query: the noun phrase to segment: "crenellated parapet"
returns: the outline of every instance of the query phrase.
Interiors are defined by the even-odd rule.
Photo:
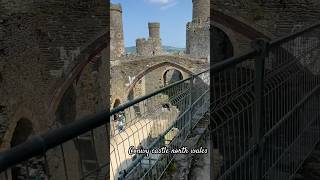
[[[137,55],[142,56],[153,56],[162,54],[162,45],[160,35],[160,23],[154,22],[150,22],[152,23],[148,23],[149,33],[149,39],[141,38],[136,39],[136,49]]]
[[[122,13],[122,8],[121,4],[110,4],[110,10],[113,11],[118,11],[116,12]]]

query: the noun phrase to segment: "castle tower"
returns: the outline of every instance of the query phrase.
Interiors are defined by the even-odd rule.
[[[123,29],[122,18],[122,8],[120,4],[110,4],[110,49],[110,55],[111,59],[115,59],[125,54],[124,41]]]
[[[148,44],[146,39],[144,38],[139,38],[137,39],[136,40],[136,50],[138,55],[148,55],[146,54],[150,53],[150,45]]]
[[[153,56],[162,54],[162,45],[160,35],[160,23],[156,22],[152,22],[148,23],[149,32],[149,36],[148,40],[144,39],[145,38],[140,38],[136,40],[136,51],[138,55],[143,56]]]
[[[208,59],[210,55],[210,28],[209,30],[210,23],[209,19],[210,15],[210,0],[193,0],[193,17],[192,21],[187,23],[186,32],[186,54],[189,54],[191,57],[201,59]]]
[[[208,17],[210,17],[210,0],[192,0],[193,5],[193,9],[192,20],[195,21],[199,20],[203,21],[207,21]]]
[[[150,22],[152,23],[148,23],[149,33],[149,38],[160,39],[160,23]]]

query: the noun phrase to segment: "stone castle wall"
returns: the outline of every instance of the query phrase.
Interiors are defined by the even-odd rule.
[[[124,55],[125,54],[124,37],[123,29],[122,14],[122,8],[120,4],[111,4],[110,7],[110,50],[111,54],[110,55],[111,59],[115,59],[120,57]]]
[[[192,0],[193,6],[192,16],[192,20],[194,21],[198,19],[200,19],[204,21],[208,21],[207,20],[210,15],[210,0]]]
[[[220,11],[227,15],[240,19],[251,25],[261,32],[268,32],[275,36],[273,38],[285,36],[289,33],[295,32],[309,25],[313,24],[319,20],[320,12],[320,1],[314,0],[292,0],[288,1],[270,0],[259,0],[261,1],[249,0],[244,1],[236,0],[237,1],[229,0],[215,0],[213,3],[213,8]]]
[[[53,93],[64,77],[68,76],[71,70],[75,67],[77,58],[82,49],[108,29],[108,6],[104,0],[78,1],[62,1],[58,0],[34,1],[10,0],[10,1],[0,1],[0,42],[0,84],[0,121],[5,121],[0,123],[0,148],[6,148],[10,146],[10,142],[17,122],[22,118],[30,120],[36,133],[45,131],[54,123],[55,117],[48,117],[48,107]]]
[[[209,23],[210,11],[210,1],[208,0],[193,0],[193,10],[192,21],[187,23],[186,32],[186,54],[188,54],[192,57],[197,58],[208,58],[210,54],[210,33],[209,29],[210,27]]]
[[[149,37],[148,39],[142,38],[137,39],[136,42],[136,50],[138,55],[141,56],[153,56],[162,54],[162,45],[160,35],[160,23],[148,23],[149,31]]]

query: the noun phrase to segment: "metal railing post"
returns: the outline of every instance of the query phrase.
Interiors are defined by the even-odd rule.
[[[254,173],[254,178],[252,179],[258,180],[262,180],[262,163],[264,151],[264,143],[262,138],[263,136],[263,124],[265,116],[264,113],[264,79],[265,65],[265,61],[268,55],[269,48],[269,44],[266,40],[262,39],[258,39],[253,42],[252,47],[256,49],[259,53],[256,58],[255,61],[255,70],[254,93],[255,100],[253,128],[253,144],[257,146],[257,150],[255,154]]]
[[[189,109],[190,125],[190,133],[192,130],[193,125],[192,122],[192,112],[193,108],[192,103],[193,105],[192,98],[192,91],[193,87],[194,75],[191,75],[190,82],[189,86],[190,85],[189,89],[190,88],[189,103]]]

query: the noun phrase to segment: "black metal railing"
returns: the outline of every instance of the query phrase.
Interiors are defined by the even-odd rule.
[[[301,31],[270,42],[259,40],[253,44],[255,54],[247,56],[244,60],[231,64],[221,72],[211,71],[211,92],[211,104],[216,105],[221,98],[224,103],[221,107],[211,111],[211,140],[213,144],[212,154],[214,154],[211,164],[214,164],[211,176],[217,179],[239,179],[243,180],[258,179],[268,179],[273,180],[292,179],[304,160],[320,139],[320,66],[316,67],[320,60],[320,24],[318,23]],[[228,96],[233,98],[226,100]]]

